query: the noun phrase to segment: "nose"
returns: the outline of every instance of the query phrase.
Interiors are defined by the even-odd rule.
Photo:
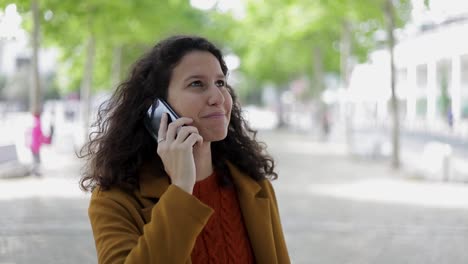
[[[210,87],[208,102],[209,105],[220,105],[224,103],[225,99],[223,94],[221,90],[222,88],[221,89],[214,84]]]

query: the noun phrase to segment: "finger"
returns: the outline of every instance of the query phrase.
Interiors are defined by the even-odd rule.
[[[168,117],[167,113],[163,113],[162,116],[160,123],[160,126],[158,132],[158,140],[164,139],[166,138],[167,128],[167,123]]]
[[[198,130],[196,127],[192,126],[182,126],[184,127],[180,127],[180,129],[178,133],[177,134],[176,138],[176,142],[181,143],[185,141],[186,139],[190,134],[194,133],[198,134]]]
[[[176,120],[175,120],[169,124],[168,125],[166,136],[167,136],[166,139],[171,141],[171,142],[175,139],[179,129],[181,127],[184,125],[189,125],[194,121],[190,118],[186,117],[182,117]]]
[[[203,142],[203,138],[200,134],[200,137],[198,138],[196,143],[195,144],[201,145]]]
[[[203,137],[202,139],[201,135],[195,133],[191,133],[184,142],[183,144],[187,144],[185,145],[192,147],[196,144],[198,143],[201,144],[203,143]]]

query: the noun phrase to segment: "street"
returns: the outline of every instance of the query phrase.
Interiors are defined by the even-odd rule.
[[[390,263],[459,264],[467,262],[468,252],[465,248],[468,243],[468,184],[417,180],[403,172],[393,172],[384,160],[374,161],[359,158],[347,159],[343,146],[337,143],[314,141],[308,134],[283,131],[260,131],[259,138],[267,143],[268,150],[276,160],[279,177],[273,184],[276,191],[283,225],[292,263],[341,264]],[[0,246],[0,264],[47,263],[96,263],[94,244],[87,216],[89,194],[83,194],[78,188],[79,164],[70,151],[52,147],[44,148],[44,175],[40,178],[0,179]]]

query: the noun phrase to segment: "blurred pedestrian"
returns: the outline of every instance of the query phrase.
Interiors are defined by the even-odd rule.
[[[321,112],[321,120],[322,134],[324,139],[327,139],[330,132],[330,119],[329,112],[327,106],[324,106]]]
[[[41,118],[40,113],[33,113],[33,127],[31,131],[31,137],[30,148],[32,155],[33,159],[33,163],[32,167],[31,174],[35,176],[41,176],[40,167],[41,161],[41,157],[40,153],[42,144],[51,144],[52,134],[49,136],[44,136],[41,125]]]
[[[274,160],[264,152],[264,147],[256,140],[255,133],[243,119],[234,91],[227,83],[228,70],[220,50],[204,38],[185,36],[174,36],[160,42],[135,64],[128,79],[120,85],[108,103],[101,107],[92,138],[84,148],[81,157],[88,160],[86,171],[81,180],[81,188],[93,191],[89,207],[89,215],[95,240],[99,263],[254,263],[290,263],[281,225],[276,199],[270,180],[277,178]],[[158,131],[148,131],[144,124],[147,113],[156,98],[164,99],[180,117],[169,123],[167,114],[162,115]],[[157,141],[149,133],[157,134]]]
[[[49,130],[50,144],[52,144],[54,136],[55,130],[55,117],[56,119],[55,114],[55,109],[52,109],[50,113],[51,114],[49,126]]]
[[[447,123],[449,127],[450,130],[454,129],[453,128],[453,114],[451,110],[451,106],[447,111]]]

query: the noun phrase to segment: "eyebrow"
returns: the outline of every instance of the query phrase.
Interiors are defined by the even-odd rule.
[[[202,79],[206,77],[207,76],[201,75],[191,75],[184,79],[184,83],[185,82],[191,79]],[[223,74],[219,74],[215,76],[218,78],[224,79],[227,77]]]

